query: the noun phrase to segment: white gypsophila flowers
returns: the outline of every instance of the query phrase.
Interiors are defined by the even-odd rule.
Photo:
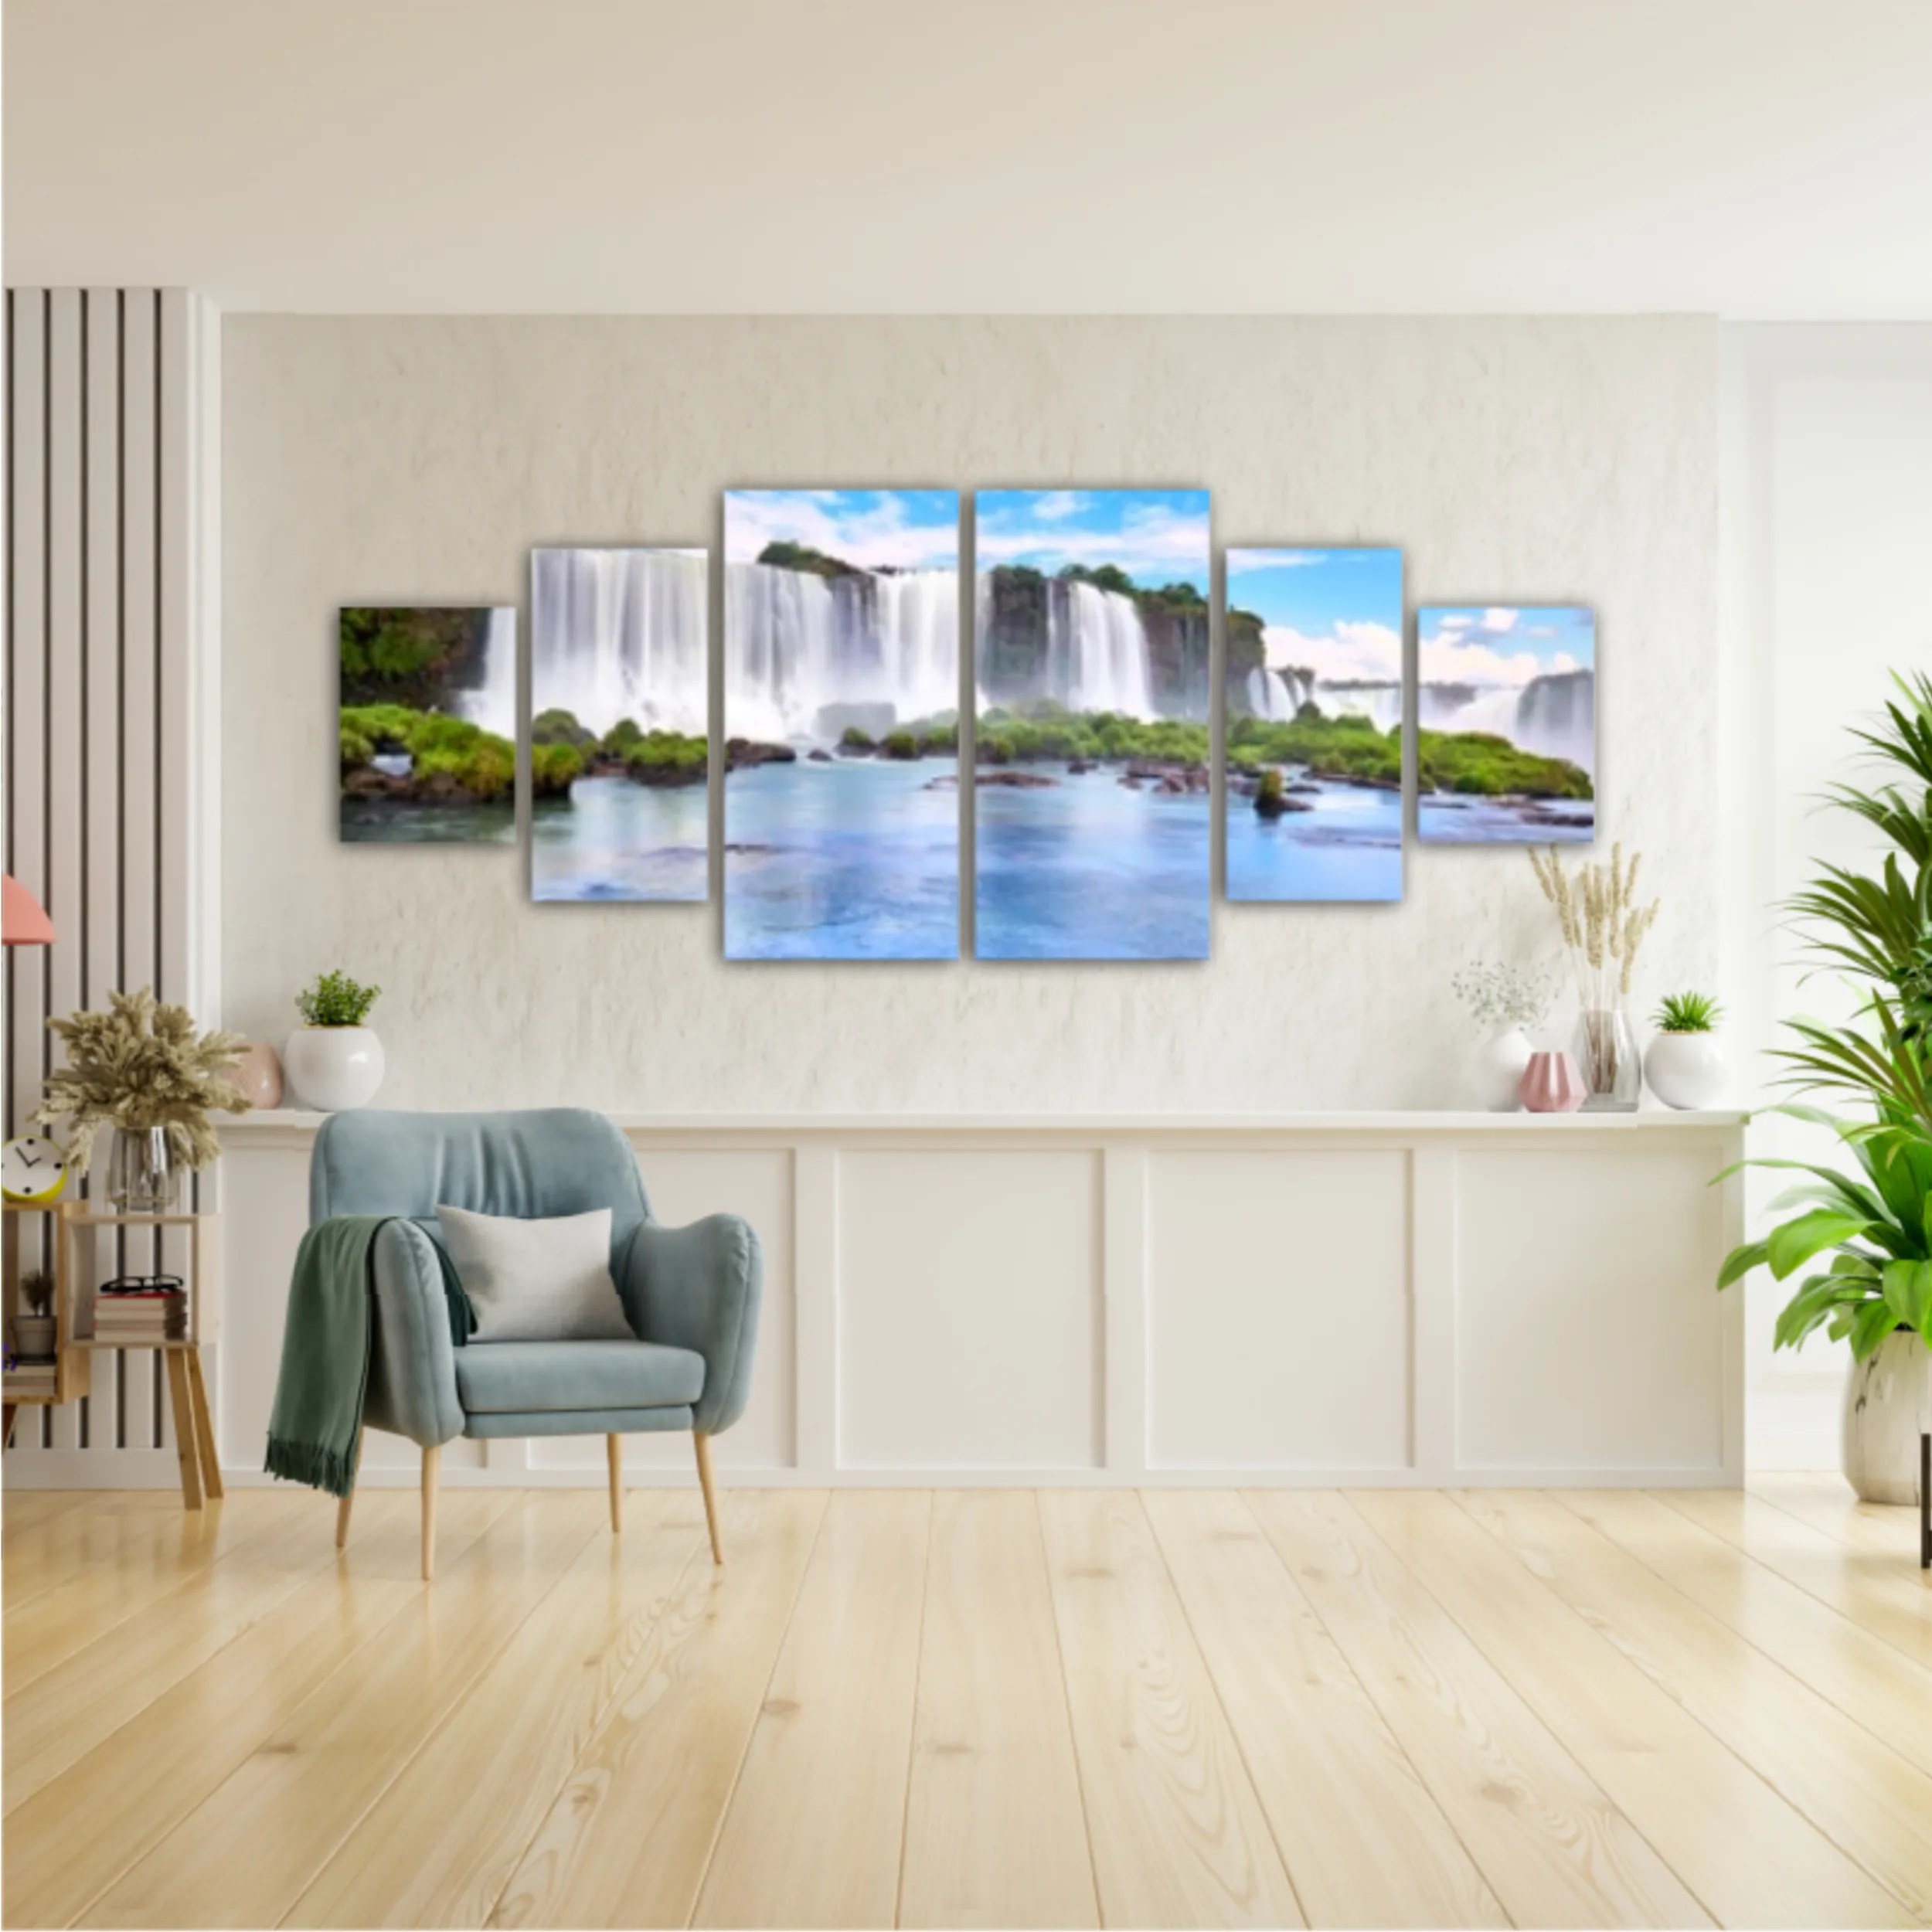
[[[1540,969],[1523,968],[1505,963],[1476,960],[1452,976],[1451,988],[1478,1021],[1486,1026],[1535,1027],[1543,1024],[1555,1000],[1556,988],[1549,975]]]

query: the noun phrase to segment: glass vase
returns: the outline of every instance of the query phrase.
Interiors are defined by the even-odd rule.
[[[116,1129],[108,1171],[108,1199],[114,1212],[131,1215],[157,1215],[172,1212],[179,1195],[180,1170],[172,1159],[166,1130],[157,1128],[145,1129]]]
[[[1629,1019],[1620,1008],[1586,1009],[1580,1018],[1574,1055],[1587,1090],[1583,1111],[1634,1111],[1638,1107],[1641,1090],[1641,1062]]]

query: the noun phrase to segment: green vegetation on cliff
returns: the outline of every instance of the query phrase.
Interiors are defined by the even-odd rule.
[[[1232,720],[1228,732],[1228,761],[1240,769],[1285,764],[1304,765],[1314,776],[1398,785],[1401,778],[1400,730],[1379,731],[1370,719],[1352,715],[1327,719],[1306,705],[1293,722],[1269,723],[1250,717]],[[1478,733],[1452,733],[1423,730],[1418,736],[1418,775],[1421,789],[1487,796],[1512,795],[1557,799],[1589,799],[1594,794],[1589,775],[1572,764],[1522,751],[1500,736]]]
[[[641,733],[626,744],[621,753],[625,774],[642,783],[659,785],[698,784],[705,782],[709,771],[709,743],[704,736],[660,730]]]
[[[978,730],[978,756],[984,764],[1009,764],[1049,760],[1145,760],[1185,764],[1205,763],[1209,753],[1209,730],[1206,724],[1177,720],[1143,721],[1110,713],[1089,714],[1072,713],[1055,702],[1043,700],[1022,706],[990,708],[980,715]]]
[[[485,644],[490,614],[488,610],[347,607],[340,612],[338,633],[341,695],[345,704],[361,709],[389,702],[425,711],[445,698],[457,674],[478,668]]]
[[[480,801],[494,800],[510,795],[515,782],[515,750],[510,742],[459,717],[386,703],[342,708],[339,724],[339,758],[344,774],[369,766],[378,753],[407,753],[412,762],[410,783],[433,790],[439,780]]]
[[[769,543],[755,560],[760,564],[805,572],[828,579],[863,574],[853,566],[806,545],[782,539]]]

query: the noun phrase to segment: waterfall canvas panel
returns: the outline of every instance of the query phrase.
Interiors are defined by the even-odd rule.
[[[1573,606],[1426,606],[1417,613],[1417,828],[1422,840],[1439,843],[1589,842],[1595,837],[1595,620],[1590,609]]]
[[[1211,887],[1209,499],[1201,490],[981,491],[976,498],[975,953],[983,959],[1198,959],[1209,953]]]
[[[344,842],[513,844],[515,837],[515,773],[516,613],[514,607],[342,607],[338,616],[339,764],[338,836]]]
[[[957,494],[942,490],[742,490],[726,495],[724,951],[733,960],[955,958],[958,954],[958,708],[960,685]]]
[[[539,548],[531,554],[532,895],[537,901],[702,901],[708,896],[708,573],[706,553],[685,548]]]
[[[1403,594],[1402,553],[1393,548],[1230,549],[1225,558],[1226,890],[1230,900],[1274,902],[1395,901],[1403,893]]]

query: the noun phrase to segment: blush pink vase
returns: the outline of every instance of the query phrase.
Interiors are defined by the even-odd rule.
[[[1577,1065],[1570,1053],[1562,1050],[1534,1052],[1519,1083],[1519,1096],[1526,1110],[1536,1113],[1566,1113],[1577,1111],[1583,1104],[1587,1090]]]
[[[264,1043],[250,1043],[234,1066],[230,1077],[233,1083],[255,1107],[272,1109],[280,1107],[284,1096],[284,1079],[280,1060],[273,1046]]]

